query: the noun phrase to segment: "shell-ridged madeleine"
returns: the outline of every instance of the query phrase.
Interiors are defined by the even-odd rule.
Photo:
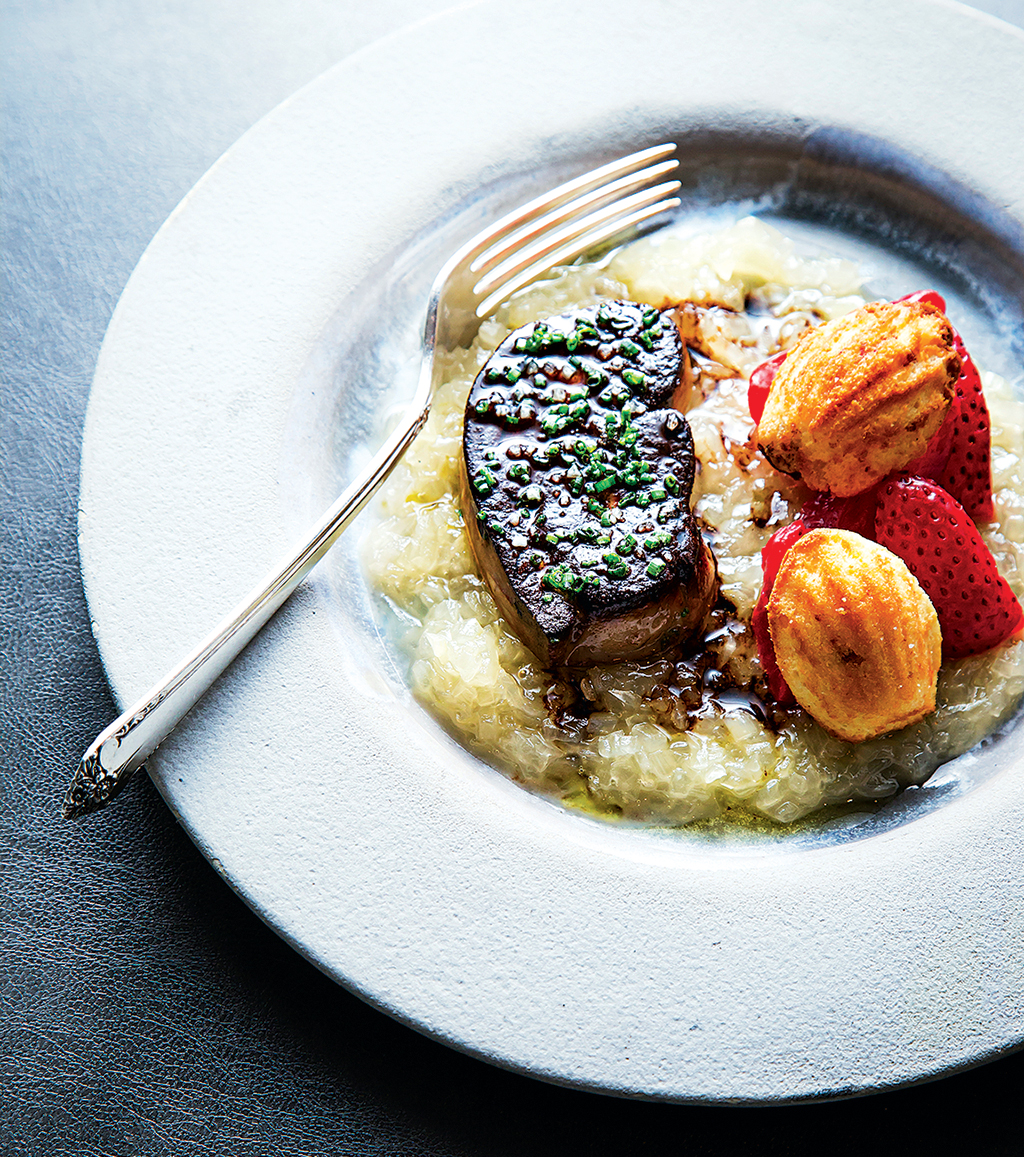
[[[884,548],[851,531],[813,529],[791,547],[783,559],[768,604],[768,623],[779,667],[799,704],[830,733],[851,743],[909,726],[934,710],[937,678],[941,660],[941,636],[935,608],[902,560]]]
[[[943,421],[953,397],[960,368],[951,326],[943,313],[933,305],[921,302],[878,302],[808,331],[790,352],[775,375],[758,431],[758,443],[770,462],[780,471],[801,477],[814,490],[830,490],[840,498],[856,494],[920,456]]]

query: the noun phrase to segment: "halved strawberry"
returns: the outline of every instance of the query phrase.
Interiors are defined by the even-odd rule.
[[[906,472],[934,479],[963,506],[976,522],[994,519],[991,484],[990,445],[990,420],[977,369],[958,332],[951,326],[956,350],[961,360],[961,371],[956,386],[956,395],[942,425],[930,441],[925,453],[906,466]],[[945,312],[945,300],[934,291],[920,291],[899,300],[928,302]]]
[[[834,528],[852,531],[870,539],[874,539],[875,527],[875,516],[878,498],[877,484],[856,495],[840,498],[826,491],[816,493],[801,509],[799,519],[808,529],[823,528]]]
[[[944,313],[946,312],[946,301],[937,291],[931,290],[920,290],[893,300],[897,301],[916,302],[923,302],[934,306]]]
[[[784,351],[774,355],[753,370],[748,380],[748,407],[755,424],[760,422],[775,374],[778,368],[786,358],[788,352]]]
[[[945,466],[936,479],[942,487],[954,496],[975,521],[991,521],[995,516],[992,498],[990,448],[990,418],[982,390],[979,373],[959,334],[954,330],[954,341],[963,366],[956,387],[956,397],[945,422],[951,423],[949,452]]]
[[[772,694],[779,702],[791,703],[795,700],[778,666],[768,626],[767,606],[782,559],[791,546],[808,531],[819,528],[835,528],[853,531],[869,539],[874,539],[876,509],[878,498],[877,486],[849,498],[839,498],[828,492],[817,493],[805,504],[794,521],[771,536],[761,551],[763,578],[762,589],[753,613],[751,623],[758,649],[758,654]]]
[[[905,466],[905,472],[918,476],[936,479],[942,475],[949,460],[951,449],[951,434],[955,423],[954,414],[956,407],[955,398],[941,426],[931,438],[924,452]]]
[[[993,558],[967,511],[947,492],[933,480],[900,473],[882,484],[876,515],[876,541],[904,560],[935,606],[942,634],[944,659],[957,658],[984,652],[1024,627],[1024,612],[1006,581],[999,574]]]
[[[783,558],[791,546],[810,529],[798,517],[791,524],[774,532],[762,548],[761,559],[763,578],[762,588],[751,618],[751,623],[760,661],[766,677],[770,693],[780,703],[795,703],[795,699],[778,665],[768,625],[767,605]]]

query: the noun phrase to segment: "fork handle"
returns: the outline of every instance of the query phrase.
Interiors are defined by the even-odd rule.
[[[304,545],[272,572],[184,659],[155,686],[105,729],[85,752],[64,798],[63,817],[76,818],[101,808],[115,796],[279,608],[380,488],[425,422],[429,412],[429,386],[422,386],[402,425],[391,435],[367,466],[312,529]]]

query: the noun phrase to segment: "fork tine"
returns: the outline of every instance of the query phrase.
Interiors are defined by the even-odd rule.
[[[668,143],[643,150],[612,162],[563,184],[509,213],[476,238],[459,254],[460,262],[475,262],[479,255],[489,249],[507,234],[530,222],[539,215],[583,196],[590,191],[666,157],[676,149],[675,143]]]
[[[572,218],[560,228],[536,231],[536,238],[529,244],[518,244],[507,259],[496,264],[479,278],[473,288],[475,295],[487,294],[508,277],[544,255],[557,249],[567,240],[584,234],[608,220],[620,216],[665,197],[679,189],[680,181],[671,181],[638,192],[614,202],[584,216]]]
[[[540,250],[534,250],[529,264],[518,263],[517,271],[479,303],[474,311],[477,317],[483,318],[510,295],[558,263],[595,247],[602,242],[651,217],[680,205],[682,201],[677,197],[670,197],[639,209],[624,217],[618,217],[597,226],[591,231],[574,227],[568,236],[563,232]],[[596,214],[587,220],[593,225]]]
[[[621,199],[632,192],[653,185],[655,181],[676,169],[679,163],[677,159],[671,159],[630,174],[598,187],[535,218],[529,220],[516,229],[508,230],[487,249],[480,253],[469,265],[469,271],[475,273],[487,266],[494,268],[512,252],[519,250],[532,239],[560,224],[591,210]]]

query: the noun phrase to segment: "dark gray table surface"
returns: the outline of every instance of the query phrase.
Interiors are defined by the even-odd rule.
[[[390,1021],[323,977],[252,916],[196,851],[144,776],[107,813],[78,826],[59,820],[60,795],[81,750],[116,713],[94,645],[78,572],[76,505],[82,423],[95,360],[114,305],[145,245],[181,197],[245,128],[303,84],[365,43],[448,4],[433,0],[380,0],[372,8],[346,0],[4,0],[2,50],[4,279],[0,555],[0,748],[3,887],[0,957],[0,1152],[16,1154],[132,1155],[656,1153],[667,1145],[690,1154],[888,1151],[905,1127],[943,1130],[937,1152],[1018,1153],[1022,1148],[1016,1106],[1024,1080],[1024,1053],[923,1086],[847,1102],[769,1109],[711,1109],[626,1102],[548,1086],[465,1057]],[[1024,0],[991,0],[979,7],[1024,27]]]

